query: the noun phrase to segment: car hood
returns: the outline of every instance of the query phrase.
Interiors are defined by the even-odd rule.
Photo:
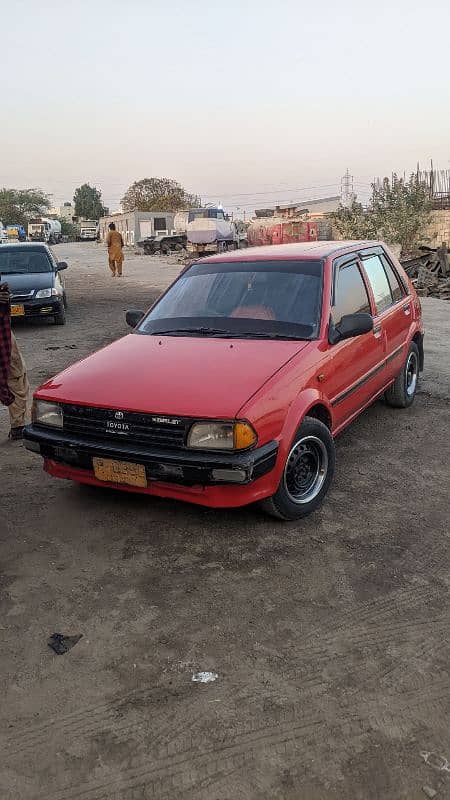
[[[247,400],[280,368],[309,343],[299,341],[237,340],[140,335],[130,334],[72,366],[41,386],[38,392],[39,398],[77,404],[179,416],[191,416],[211,418],[233,418]]]
[[[52,288],[54,284],[54,273],[50,272],[43,273],[27,273],[23,274],[19,273],[8,274],[4,273],[1,274],[1,282],[7,283],[12,294],[19,293],[27,293],[36,290],[47,288]]]

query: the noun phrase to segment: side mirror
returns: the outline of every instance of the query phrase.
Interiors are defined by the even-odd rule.
[[[369,313],[355,313],[357,314],[344,315],[338,325],[334,326],[330,321],[329,334],[329,343],[334,344],[342,340],[355,337],[369,332],[373,330],[373,319]]]
[[[126,312],[126,321],[129,327],[135,328],[145,315],[145,312],[141,310],[131,309]]]
[[[57,265],[56,269],[58,272],[64,270],[68,268],[68,266],[67,262],[61,261],[63,262],[58,262]]]

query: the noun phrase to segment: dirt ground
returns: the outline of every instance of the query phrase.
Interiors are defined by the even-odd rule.
[[[6,443],[7,413],[0,410],[0,481],[2,497],[0,555],[1,800],[238,800],[342,800],[424,800],[424,786],[435,790],[437,799],[450,798],[450,760],[448,598],[449,579],[450,381],[450,304],[425,300],[427,366],[416,402],[410,411],[395,411],[378,401],[338,439],[336,480],[322,510],[301,523],[275,523],[255,507],[230,512],[214,511],[168,501],[82,487],[50,478],[42,470],[41,460],[16,443]],[[29,365],[32,388],[62,368],[125,332],[124,310],[147,305],[178,271],[180,266],[152,257],[128,255],[123,281],[111,280],[102,247],[94,244],[58,245],[58,258],[67,258],[68,320],[66,327],[16,324],[16,334]],[[69,653],[57,657],[46,644],[53,631],[84,636]],[[191,681],[198,671],[215,671],[217,680],[204,684]]]

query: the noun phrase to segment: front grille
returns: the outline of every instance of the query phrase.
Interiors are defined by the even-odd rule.
[[[73,405],[63,405],[64,428],[66,432],[85,437],[89,439],[106,441],[110,444],[114,441],[139,445],[151,445],[156,447],[173,448],[184,447],[185,436],[191,421],[184,418],[174,417],[167,417],[171,420],[175,420],[179,423],[164,422],[165,416],[131,412],[121,412],[114,409],[105,409]]]
[[[11,296],[11,300],[12,302],[16,302],[20,300],[27,300],[33,297],[35,292],[32,290],[28,292],[20,292],[12,293]]]

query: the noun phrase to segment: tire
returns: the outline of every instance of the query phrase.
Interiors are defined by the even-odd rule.
[[[420,357],[418,348],[415,342],[411,342],[405,362],[400,372],[394,382],[385,393],[385,400],[388,405],[395,408],[407,408],[413,404],[418,384],[420,361]]]
[[[322,503],[333,479],[335,464],[335,448],[333,439],[329,430],[325,424],[312,417],[306,417],[298,430],[287,457],[280,483],[276,493],[262,502],[262,506],[269,515],[282,520],[296,520],[308,515],[317,509]]]
[[[64,307],[62,304],[60,311],[54,315],[54,321],[55,325],[61,326],[66,324],[66,316]]]

